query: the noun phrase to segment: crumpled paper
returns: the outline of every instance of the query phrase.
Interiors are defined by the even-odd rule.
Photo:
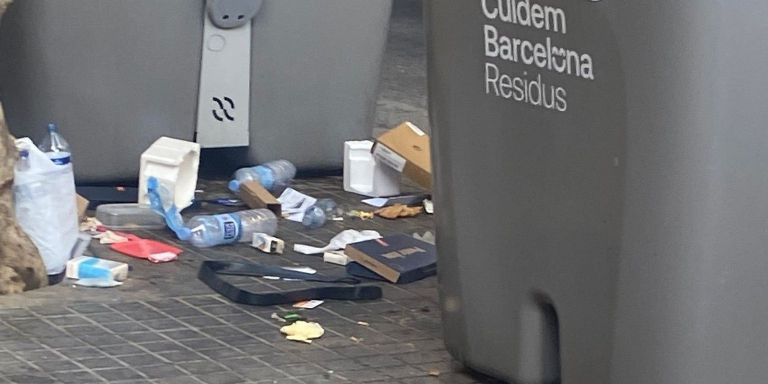
[[[355,217],[359,218],[363,220],[373,219],[376,215],[372,212],[363,211],[357,210],[352,210],[348,212],[347,211],[347,216],[351,217]]]
[[[382,237],[377,231],[367,230],[360,231],[352,230],[344,230],[332,238],[328,245],[322,248],[301,244],[294,244],[294,251],[304,254],[310,255],[313,254],[322,254],[326,252],[345,248],[348,244],[381,238]]]
[[[308,208],[315,204],[318,200],[312,197],[299,192],[291,188],[286,188],[277,200],[281,203],[281,209],[283,217],[291,221],[302,222],[304,215]]]
[[[170,262],[174,261],[178,259],[178,254],[171,252],[161,252],[163,253],[159,253],[151,254],[148,258],[149,261],[155,263],[163,263]]]
[[[313,322],[297,321],[290,325],[284,326],[280,329],[281,333],[285,334],[287,340],[303,342],[308,343],[312,343],[312,339],[320,338],[325,333],[323,328],[320,324]]]
[[[84,221],[80,223],[79,228],[79,232],[87,232],[93,234],[98,232],[99,227],[101,227],[104,225],[99,220],[93,217],[87,217]]]
[[[402,217],[414,217],[418,215],[423,211],[423,207],[409,207],[405,205],[401,204],[397,204],[392,206],[386,207],[375,211],[376,214],[382,217],[389,219],[394,219]]]
[[[99,240],[100,244],[110,244],[121,243],[129,241],[129,239],[125,237],[119,235],[111,231],[106,231],[92,237]]]

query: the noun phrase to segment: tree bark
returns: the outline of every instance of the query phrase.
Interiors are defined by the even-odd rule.
[[[10,134],[5,121],[2,105],[0,105],[0,295],[15,293],[38,288],[47,285],[47,276],[44,264],[37,248],[16,222],[13,201],[13,189],[14,167],[18,155],[13,137]],[[0,19],[11,2],[11,0],[0,0]]]

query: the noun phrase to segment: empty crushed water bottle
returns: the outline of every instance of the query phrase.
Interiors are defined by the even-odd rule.
[[[147,193],[149,197],[151,209],[165,218],[166,225],[175,233],[180,240],[188,240],[191,235],[190,231],[184,224],[183,219],[178,209],[173,201],[173,198],[168,188],[155,177],[151,176],[147,179]]]
[[[266,189],[271,192],[280,192],[288,186],[296,174],[296,167],[290,162],[286,160],[276,160],[252,167],[238,169],[234,175],[234,179],[229,182],[229,189],[233,192],[238,192],[241,184],[248,181],[257,181]]]
[[[58,131],[58,127],[53,123],[48,123],[48,134],[43,139],[38,147],[43,152],[51,159],[51,161],[58,165],[65,165],[71,163],[71,151],[68,143]]]
[[[277,218],[272,211],[265,209],[255,209],[226,214],[199,216],[194,217],[188,221],[187,225],[191,232],[190,242],[197,247],[202,248],[239,242],[251,242],[254,233],[264,233],[271,236],[277,233]]]
[[[21,172],[25,172],[29,170],[30,168],[29,155],[29,151],[25,150],[20,150],[19,153],[19,158],[16,164],[16,171]]]
[[[320,199],[313,205],[306,210],[303,218],[302,223],[306,228],[313,229],[320,228],[330,219],[336,214],[337,208],[337,204],[332,199],[324,198],[325,199]]]

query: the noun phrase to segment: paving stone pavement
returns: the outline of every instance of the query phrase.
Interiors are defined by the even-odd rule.
[[[129,279],[122,287],[107,289],[74,288],[70,282],[15,296],[0,297],[0,383],[126,383],[219,383],[493,383],[491,379],[472,374],[453,361],[443,346],[436,277],[403,286],[382,284],[384,299],[367,302],[328,301],[317,309],[303,311],[304,316],[325,326],[326,334],[310,345],[286,341],[279,332],[279,325],[270,314],[293,309],[285,307],[251,307],[234,304],[218,296],[195,278],[201,261],[213,259],[246,260],[286,266],[307,265],[325,274],[343,273],[340,267],[324,264],[317,258],[289,252],[281,256],[265,255],[243,244],[200,251],[174,240],[167,231],[141,231],[136,234],[172,243],[185,249],[178,262],[156,265],[123,256],[95,243],[90,250],[98,256],[131,264]],[[384,66],[374,132],[379,133],[403,120],[412,120],[427,131],[425,50],[421,0],[396,0]],[[300,224],[282,221],[278,234],[290,247],[297,242],[315,245],[325,244],[336,233],[347,228],[379,230],[382,234],[425,232],[434,228],[429,216],[391,222],[383,220],[333,222],[315,231],[304,231]],[[356,196],[342,192],[340,177],[298,181],[294,187],[315,197],[330,197],[350,208],[365,208]],[[277,290],[308,286],[302,282],[266,281],[254,278],[231,278],[251,290]],[[201,181],[197,187],[206,191],[204,198],[227,196],[222,182]],[[205,205],[184,211],[187,218],[198,213],[232,212],[231,208]]]
[[[103,257],[129,263],[133,268],[125,285],[109,289],[74,288],[70,283],[0,299],[0,383],[247,383],[470,383],[491,381],[470,374],[452,360],[443,345],[435,277],[402,286],[382,284],[384,299],[366,302],[328,301],[317,309],[301,311],[306,317],[323,325],[327,333],[311,345],[287,341],[279,332],[280,323],[271,318],[272,313],[293,310],[288,307],[257,307],[234,304],[215,294],[194,277],[201,261],[209,259],[249,260],[280,265],[307,265],[325,274],[343,274],[343,268],[323,263],[319,257],[296,254],[291,250],[280,256],[266,255],[245,245],[224,246],[209,250],[197,250],[175,241],[167,231],[137,233],[172,242],[185,249],[180,261],[166,264],[155,264],[122,256],[96,244],[91,247],[94,253]],[[390,221],[378,218],[372,220],[346,219],[312,231],[305,231],[299,223],[281,221],[278,236],[286,240],[289,248],[296,242],[318,245],[324,244],[338,231],[349,228],[378,230],[383,234],[424,232],[433,228],[431,217],[424,215],[417,218]],[[364,208],[359,197],[342,191],[340,177],[296,181],[296,189],[317,197],[331,197],[347,208]],[[247,277],[234,277],[234,281],[255,291],[289,289],[312,284],[303,282],[272,281]],[[207,191],[207,197],[224,194],[224,183],[203,181],[199,187]],[[184,216],[204,212],[224,212],[233,209],[219,206],[192,207]]]

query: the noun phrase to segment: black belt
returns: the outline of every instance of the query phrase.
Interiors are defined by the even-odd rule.
[[[349,277],[332,277],[287,270],[280,267],[270,266],[253,263],[222,261],[204,261],[199,271],[198,278],[213,290],[234,302],[242,304],[264,306],[287,304],[317,299],[352,300],[370,300],[382,298],[381,287],[369,285],[358,285],[360,280]],[[289,291],[267,292],[256,293],[242,289],[222,279],[219,275],[229,275],[263,277],[270,276],[316,282],[348,284],[346,285],[324,286]]]

